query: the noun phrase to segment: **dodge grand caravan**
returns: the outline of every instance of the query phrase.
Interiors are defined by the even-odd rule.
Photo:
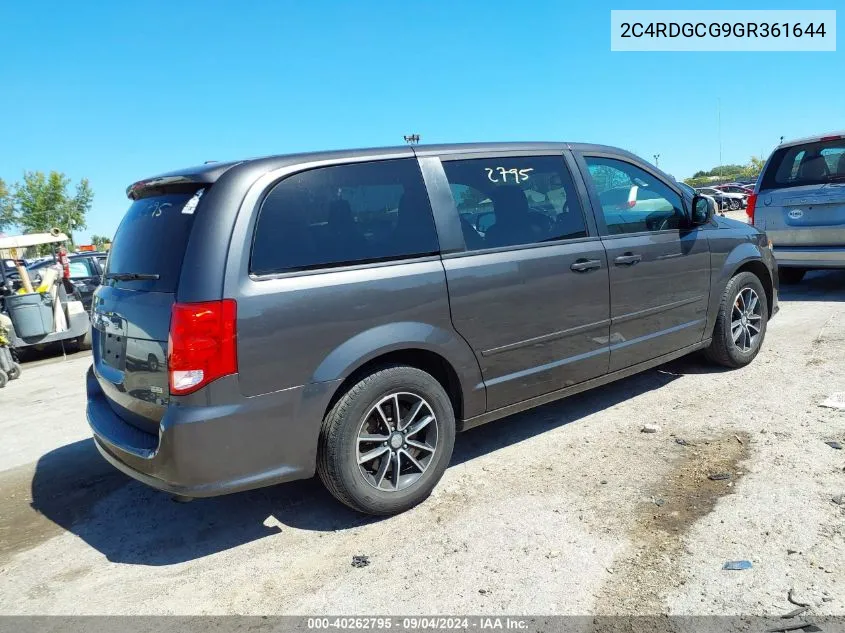
[[[93,365],[87,376],[87,415],[98,449],[114,466],[145,483],[184,498],[211,496],[318,475],[337,499],[364,513],[399,513],[425,499],[447,468],[457,432],[642,371],[697,350],[729,368],[747,365],[759,352],[770,316],[777,310],[778,273],[766,236],[754,227],[714,216],[712,200],[683,191],[672,178],[628,152],[605,146],[557,143],[523,143],[404,147],[280,156],[182,170],[137,182],[127,189],[131,204],[114,238],[102,285],[96,291],[92,312]]]
[[[845,131],[826,135],[805,138],[783,143],[774,150],[763,169],[747,208],[750,222],[766,232],[771,239],[780,270],[780,277],[784,283],[799,283],[809,269],[845,268]]]

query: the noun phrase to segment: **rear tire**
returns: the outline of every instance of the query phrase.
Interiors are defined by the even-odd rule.
[[[749,272],[743,272],[734,276],[728,283],[722,295],[711,344],[704,351],[707,358],[711,361],[730,368],[738,368],[749,364],[757,355],[762,345],[767,328],[768,314],[767,296],[761,282],[757,276]]]
[[[22,372],[22,368],[20,364],[16,362],[12,362],[11,368],[8,372],[8,376],[9,380],[15,380],[20,377]]]
[[[343,394],[324,419],[319,439],[317,471],[326,488],[340,501],[359,512],[377,515],[390,515],[408,510],[426,499],[441,478],[450,461],[455,439],[455,418],[450,399],[439,382],[428,373],[410,366],[388,366],[365,377]],[[395,416],[395,403],[399,403],[399,415]]]
[[[738,200],[733,198],[729,201],[731,211],[732,210],[739,210],[740,206],[740,204]]]
[[[804,277],[807,271],[803,268],[785,267],[779,267],[778,272],[779,280],[783,283],[788,285],[800,283]]]
[[[79,351],[86,351],[92,349],[91,335],[90,330],[81,336],[76,339],[76,344]]]

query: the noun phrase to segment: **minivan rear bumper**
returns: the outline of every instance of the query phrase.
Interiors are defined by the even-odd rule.
[[[86,379],[88,396],[87,417],[97,448],[106,460],[126,474],[154,488],[185,497],[210,497],[310,477],[315,473],[317,443],[321,421],[337,382],[318,383],[253,397],[239,395],[237,376],[228,376],[187,397],[173,399],[161,421],[157,435],[144,432],[126,423],[112,408],[90,367]],[[214,401],[236,403],[216,406],[209,403]]]
[[[788,247],[775,245],[773,251],[778,265],[788,267],[825,268],[845,268],[845,247],[821,247],[817,246],[801,247]]]

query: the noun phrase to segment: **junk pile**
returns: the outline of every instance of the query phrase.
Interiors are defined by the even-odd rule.
[[[44,268],[38,286],[33,288],[32,282],[25,267],[18,266],[22,287],[14,294],[5,298],[6,309],[15,326],[18,336],[22,338],[39,337],[54,332],[58,333],[68,331],[68,317],[63,307],[68,301],[67,291],[64,285],[60,267],[57,265]]]
[[[50,233],[25,235],[0,238],[0,252],[6,251],[10,259],[0,262],[3,266],[0,270],[0,325],[5,328],[6,346],[21,351],[28,347],[74,339],[79,345],[88,332],[90,322],[78,292],[70,279],[69,262],[65,248],[55,246],[69,239],[55,228]],[[53,264],[28,269],[19,257],[20,249],[49,244],[53,254]],[[11,270],[6,262],[15,264]]]

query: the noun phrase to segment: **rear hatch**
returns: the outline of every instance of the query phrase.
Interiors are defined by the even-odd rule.
[[[167,358],[171,313],[188,241],[202,195],[210,185],[187,183],[164,186],[152,186],[148,183],[129,191],[135,197],[116,233],[109,253],[102,285],[96,291],[92,307],[92,340],[95,374],[113,410],[127,422],[146,432],[155,433],[169,401]]]
[[[845,246],[845,137],[836,136],[813,142],[790,146],[776,150],[766,167],[761,179],[754,215],[754,224],[767,233],[775,246]]]

